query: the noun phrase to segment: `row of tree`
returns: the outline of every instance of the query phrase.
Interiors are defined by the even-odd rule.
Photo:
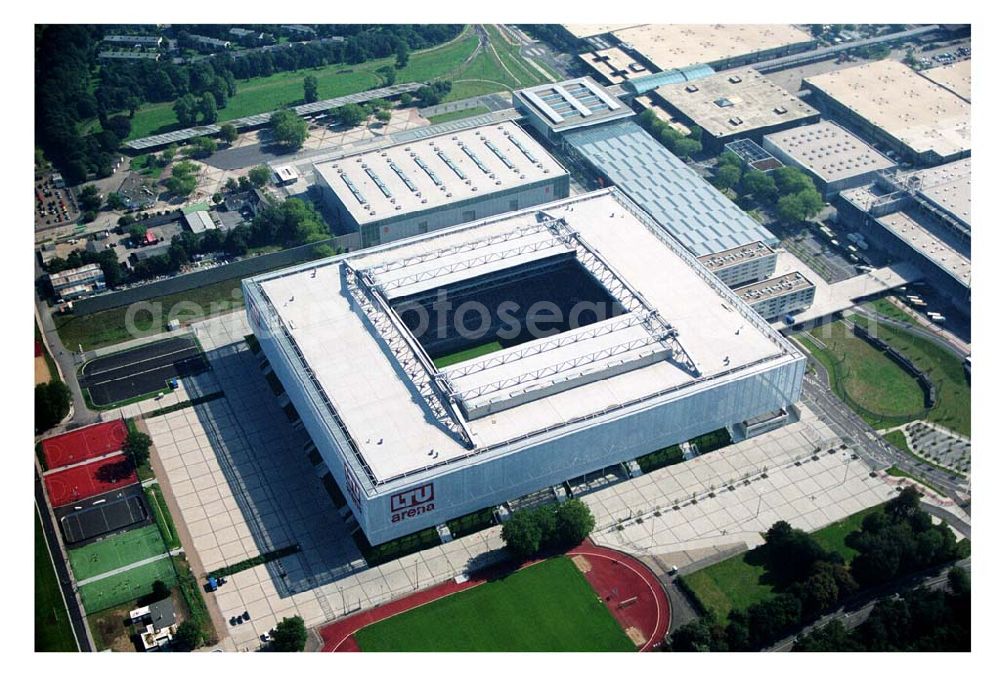
[[[864,623],[849,632],[840,620],[835,620],[799,638],[791,650],[802,652],[885,652],[890,651],[943,652],[967,652],[971,650],[971,580],[968,572],[955,566],[948,573],[948,590],[931,589],[921,586],[903,593],[896,598],[879,599]]]
[[[572,547],[580,543],[593,530],[595,522],[588,506],[579,499],[570,499],[556,506],[548,505],[532,509],[524,509],[514,512],[510,519],[503,525],[501,534],[506,546],[515,557],[523,559],[531,557],[541,552]]]
[[[746,206],[755,204],[773,208],[777,216],[782,222],[790,224],[799,223],[815,216],[822,211],[824,202],[812,179],[798,168],[785,166],[767,173],[751,168],[744,169],[743,163],[735,153],[727,151],[719,156],[712,182],[719,189],[725,191],[735,191],[737,195],[747,197]]]
[[[709,614],[679,628],[670,637],[669,648],[676,651],[742,651],[762,649],[829,612],[858,592],[928,567],[954,561],[960,553],[954,534],[945,524],[933,525],[929,515],[920,508],[920,494],[909,486],[882,509],[867,516],[859,530],[849,535],[845,542],[859,552],[848,566],[838,553],[827,551],[809,534],[782,521],[775,523],[765,535],[765,544],[745,555],[747,563],[764,566],[765,573],[761,580],[771,585],[777,593],[742,610],[735,609],[729,613],[726,624]]]
[[[685,136],[659,118],[652,109],[646,109],[638,118],[639,124],[664,145],[669,151],[682,158],[687,159],[701,152],[702,148],[701,138],[702,134],[701,128],[696,126],[691,127],[689,134]]]

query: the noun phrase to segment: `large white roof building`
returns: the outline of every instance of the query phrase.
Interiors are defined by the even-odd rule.
[[[608,466],[796,402],[805,364],[802,355],[619,191],[608,189],[253,278],[244,282],[251,327],[371,543],[383,542]],[[442,295],[481,304],[488,320],[504,300],[518,299],[513,315],[523,333],[510,344],[492,323],[473,341],[457,330],[454,316],[446,324],[415,322],[409,312],[432,309],[431,321],[445,316],[434,304]],[[546,336],[526,331],[543,313],[533,304],[546,302],[570,316],[580,303],[597,297],[614,300],[615,312]],[[436,353],[490,341],[500,341],[490,352],[439,368]],[[556,274],[586,282],[579,285],[545,284]],[[592,296],[572,298],[588,285]]]
[[[315,165],[317,181],[322,188],[328,204],[346,226],[361,231],[363,246],[370,246],[562,197],[568,194],[568,174],[554,158],[515,123],[500,123],[456,132],[352,155]]]

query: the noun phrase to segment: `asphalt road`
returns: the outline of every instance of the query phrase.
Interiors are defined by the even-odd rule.
[[[93,651],[87,631],[86,624],[78,599],[74,591],[71,577],[65,559],[62,554],[51,513],[47,509],[41,480],[36,467],[35,472],[35,494],[36,508],[40,517],[43,530],[65,603],[66,601],[70,621],[75,638],[80,651],[89,652]]]

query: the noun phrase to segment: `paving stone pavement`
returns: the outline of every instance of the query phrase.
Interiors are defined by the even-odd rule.
[[[169,483],[195,546],[207,570],[228,565],[295,542],[302,550],[273,563],[234,574],[214,595],[224,619],[248,612],[252,620],[229,628],[231,640],[240,651],[257,649],[260,637],[284,616],[298,614],[311,627],[454,577],[474,566],[484,566],[504,558],[499,526],[372,568],[367,567],[304,451],[307,435],[293,427],[280,408],[243,337],[251,333],[243,313],[232,313],[197,323],[192,327],[214,368],[191,388],[213,392],[222,389],[226,397],[145,421],[168,476],[159,480]],[[784,519],[811,530],[890,497],[895,491],[877,478],[868,478],[869,468],[839,449],[839,439],[806,408],[800,421],[748,441],[637,478],[600,483],[582,497],[595,513],[598,527],[593,537],[598,543],[644,555],[658,555],[666,562],[675,554],[744,542],[751,548],[774,520]],[[743,476],[757,476],[766,465],[767,476],[742,485]],[[673,510],[674,501],[687,502],[697,493],[699,502]],[[810,458],[816,446],[824,450],[815,461]],[[736,483],[732,492],[725,488],[730,480]],[[716,498],[704,496],[714,487]]]

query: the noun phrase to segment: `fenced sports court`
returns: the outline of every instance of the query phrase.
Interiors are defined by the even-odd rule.
[[[87,506],[77,506],[71,505],[56,512],[67,547],[82,546],[104,535],[120,531],[147,520],[149,515],[141,490],[137,485],[126,489],[109,500]]]
[[[44,481],[51,505],[55,508],[119,489],[139,482],[130,458],[121,454],[44,475]]]
[[[69,556],[70,564],[76,579],[81,581],[166,553],[166,548],[157,526],[151,525],[112,536],[70,551]]]
[[[44,440],[41,444],[46,467],[51,470],[74,464],[120,450],[123,446],[128,433],[127,426],[122,419],[82,428]]]

